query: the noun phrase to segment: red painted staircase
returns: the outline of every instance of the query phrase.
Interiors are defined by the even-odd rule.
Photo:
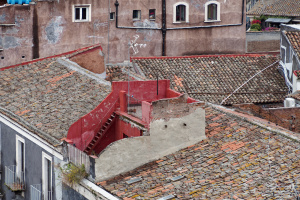
[[[95,135],[91,142],[88,145],[84,150],[84,152],[88,154],[89,155],[90,155],[94,148],[98,145],[101,140],[101,139],[105,134],[107,131],[111,126],[116,116],[117,115],[113,112],[111,115],[101,128]]]

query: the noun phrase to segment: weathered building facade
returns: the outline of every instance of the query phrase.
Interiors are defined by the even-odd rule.
[[[39,1],[33,2],[28,5],[7,5],[0,8],[0,67],[6,66],[41,57],[49,56],[98,43],[102,44],[107,63],[122,62],[129,59],[129,56],[174,56],[204,54],[233,53],[245,53],[245,25],[244,20],[245,0],[233,1],[210,1],[204,0],[198,1],[190,0],[178,1],[174,0],[146,1],[139,1],[135,0],[129,1],[121,0],[117,2],[113,1],[79,0],[65,1]]]

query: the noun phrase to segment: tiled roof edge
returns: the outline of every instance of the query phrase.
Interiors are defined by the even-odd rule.
[[[97,45],[93,45],[91,46],[85,47],[78,49],[63,53],[51,56],[42,58],[34,59],[33,60],[21,63],[10,66],[5,67],[1,68],[0,67],[0,71],[3,71],[7,69],[13,68],[19,66],[25,65],[37,62],[47,59],[59,57],[68,55],[73,54],[77,52],[79,52],[78,54],[83,52],[86,51],[97,48],[100,48],[102,51],[102,48],[100,44],[95,44]]]
[[[102,79],[94,73],[86,69],[81,67],[81,66],[76,63],[72,61],[67,58],[62,58],[64,57],[57,59],[57,62],[68,68],[76,71],[98,82],[98,83],[106,85],[111,86],[111,84],[110,82],[103,79]]]
[[[170,56],[166,56],[148,57],[130,57],[130,61],[132,62],[132,60],[150,59],[173,59],[180,58],[178,59],[187,58],[198,58],[215,57],[253,57],[270,56],[275,56],[270,54],[264,53],[260,54],[256,53],[258,54],[228,54],[210,55],[202,55],[184,56],[173,56],[175,57]]]
[[[53,137],[51,135],[44,132],[38,129],[20,117],[12,112],[2,107],[0,107],[0,114],[2,114],[20,125],[24,128],[34,133],[40,137],[44,139],[48,142],[54,146],[56,144],[52,144],[54,143],[58,144],[62,141],[60,141]]]
[[[208,105],[208,106],[221,112],[225,114],[248,122],[275,133],[282,135],[282,136],[294,141],[295,142],[300,143],[300,139],[288,133],[289,132],[293,133],[292,132],[288,130],[281,127],[279,127],[283,130],[276,129],[271,126],[267,126],[263,124],[258,121],[252,120],[247,117],[247,116],[251,117],[250,116],[245,114],[239,113],[233,110],[219,105],[208,103],[205,104]]]

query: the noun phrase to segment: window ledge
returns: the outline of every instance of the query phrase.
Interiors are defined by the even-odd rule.
[[[91,21],[81,20],[75,20],[72,22],[89,22]]]
[[[177,22],[173,22],[173,24],[186,24],[190,22],[182,21],[175,21]]]
[[[203,22],[207,23],[220,22],[222,21],[220,20],[207,20]]]
[[[140,21],[142,19],[133,19],[133,21]]]

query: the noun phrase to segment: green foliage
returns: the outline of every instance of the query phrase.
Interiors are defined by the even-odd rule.
[[[259,18],[259,20],[266,20],[270,17],[264,16],[266,15],[261,15]]]
[[[261,25],[259,24],[252,24],[250,28],[251,31],[258,30],[256,31],[261,31]]]
[[[64,168],[61,168],[63,175],[63,179],[68,183],[71,185],[77,184],[84,178],[88,176],[88,174],[86,173],[84,164],[83,164],[79,167],[71,163],[64,165]]]

